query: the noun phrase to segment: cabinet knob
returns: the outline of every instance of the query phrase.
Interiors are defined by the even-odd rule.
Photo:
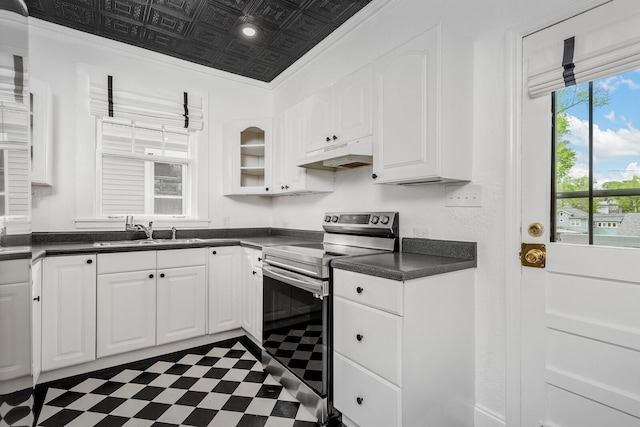
[[[215,251],[212,251],[212,254],[215,255],[217,254],[217,251],[213,250]]]
[[[281,186],[281,190],[284,190],[286,188],[283,186]]]
[[[255,275],[258,273],[256,271],[252,271],[252,274]]]
[[[356,289],[356,291],[359,295],[360,294],[365,290],[361,287],[359,285]]]
[[[88,264],[92,264],[93,260],[91,259],[89,259],[85,262]]]
[[[269,188],[267,187],[266,186],[265,191],[269,191]]]
[[[40,296],[36,296],[38,297],[33,298],[34,301],[40,301]]]
[[[357,341],[360,341],[358,342],[362,341],[363,337],[363,335],[359,334],[357,334],[356,337]]]
[[[372,174],[372,179],[376,179],[378,177],[377,174],[373,173],[375,174]]]
[[[154,275],[153,274],[149,274],[149,278],[154,278]]]
[[[289,189],[290,187],[287,185],[285,185],[285,189]]]
[[[335,135],[333,135],[332,138],[334,141],[338,139],[339,138]]]
[[[362,405],[362,404],[364,400],[362,397],[358,397],[357,396],[356,401],[358,405]]]
[[[164,272],[163,274],[162,272],[160,275],[161,278],[164,278],[165,276]]]
[[[258,257],[258,262],[261,262],[262,260],[262,258],[260,257]]]
[[[332,140],[328,137],[326,137],[326,142],[330,142]]]

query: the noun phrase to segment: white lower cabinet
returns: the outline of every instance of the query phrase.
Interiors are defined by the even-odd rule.
[[[208,248],[208,333],[212,334],[240,328],[242,324],[242,250],[240,246],[232,246]]]
[[[428,426],[473,427],[474,387],[474,280],[474,270],[468,269],[406,281],[396,281],[335,269],[334,274],[334,405],[343,415],[342,421],[346,426],[375,427]]]
[[[243,264],[242,269],[243,273],[242,284],[242,303],[243,307],[242,316],[242,328],[259,343],[262,344],[262,325],[263,303],[262,270],[262,253],[259,249],[243,248]]]
[[[42,371],[60,368],[94,360],[96,355],[96,254],[52,257],[43,259],[42,320]]]
[[[195,337],[205,335],[206,289],[206,269],[204,265],[190,267],[163,269],[158,269],[157,294],[157,345]]]
[[[97,357],[102,357],[156,345],[156,286],[155,269],[150,270],[99,275],[97,282]]]
[[[21,377],[27,375],[31,372],[30,341],[30,308],[29,259],[1,261],[0,263],[0,381]]]

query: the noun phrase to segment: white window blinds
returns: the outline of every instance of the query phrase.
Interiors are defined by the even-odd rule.
[[[534,52],[526,52],[527,61],[525,65],[526,83],[530,97],[543,96],[567,86],[565,68],[567,57],[565,50],[565,40],[569,40],[573,37],[575,43],[571,60],[574,66],[572,70],[576,83],[588,82],[611,75],[640,68],[640,14],[620,14],[620,6],[613,2],[572,18],[579,23],[580,31],[567,34],[553,28],[527,37],[541,39],[534,44],[543,47]]]
[[[190,130],[202,130],[203,126],[202,98],[193,94],[181,93],[176,92],[175,97],[168,98],[139,93],[121,88],[121,84],[114,77],[111,92],[111,102],[112,117],[119,119],[124,119],[154,124],[160,124],[180,128],[186,128]],[[108,82],[108,76],[105,75],[103,81],[98,82],[92,80],[90,88],[90,110],[92,115],[99,117],[110,117],[110,94]]]

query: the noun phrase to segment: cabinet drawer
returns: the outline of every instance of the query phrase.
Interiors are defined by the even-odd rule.
[[[187,249],[165,250],[157,252],[157,268],[159,269],[181,267],[204,265],[206,264],[207,248],[193,248],[191,249]]]
[[[362,427],[402,427],[401,412],[401,389],[389,383],[369,372],[357,364],[338,354],[334,353],[334,407]]]
[[[376,308],[401,315],[403,314],[403,282],[386,279],[352,272],[343,270],[334,269],[334,295],[338,296]]]
[[[243,250],[246,256],[249,258],[250,262],[252,268],[262,268],[262,251],[259,249],[257,249],[245,247]]]
[[[136,252],[123,252],[103,254],[98,254],[97,259],[97,274],[103,274],[116,273],[155,269],[156,267],[156,251],[138,251]]]
[[[401,378],[402,324],[404,318],[337,297],[334,300],[334,350],[397,385],[402,386]]]
[[[0,285],[22,282],[27,282],[29,279],[29,265],[30,259],[19,259],[15,260],[0,261]]]

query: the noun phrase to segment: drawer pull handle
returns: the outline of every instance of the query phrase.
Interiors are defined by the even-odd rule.
[[[38,296],[32,299],[35,301],[39,301],[38,302],[40,301],[40,296]]]
[[[212,254],[215,255],[217,254],[217,251],[213,250],[215,251],[212,251]]]
[[[356,289],[357,293],[360,294],[365,290],[361,287],[359,285]]]
[[[164,278],[165,276],[164,272],[163,274],[162,272],[160,275],[161,278]]]
[[[362,404],[364,400],[362,397],[358,397],[357,396],[356,401],[358,405],[362,405]]]
[[[93,260],[91,259],[89,259],[85,262],[88,264],[92,264]]]
[[[149,278],[153,278],[155,276],[153,274],[149,274]]]
[[[357,341],[360,341],[358,342],[362,341],[363,337],[363,335],[359,334],[357,334],[356,337]]]

